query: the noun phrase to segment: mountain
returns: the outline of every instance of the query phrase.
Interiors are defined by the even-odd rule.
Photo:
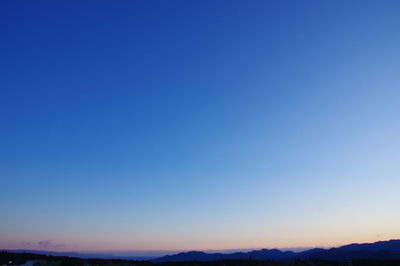
[[[351,251],[358,250],[379,251],[383,250],[387,250],[400,251],[400,240],[390,240],[388,241],[381,241],[373,243],[355,244],[351,244],[340,247],[337,249]]]
[[[291,257],[296,253],[289,251],[284,252],[277,249],[270,249],[272,250],[264,249],[247,252],[237,252],[229,254],[217,253],[208,253],[196,251],[192,251],[179,253],[175,255],[168,255],[151,261],[156,262],[164,262],[169,261],[173,262],[184,261],[191,261],[195,260],[200,261],[214,261],[219,260],[242,259],[250,259],[248,258],[259,260],[285,260]]]
[[[373,243],[356,244],[352,244],[343,246],[337,248],[333,248],[325,250],[323,249],[310,251],[306,251],[302,252],[296,256],[296,258],[305,259],[314,258],[330,260],[360,259],[400,259],[400,240],[390,240],[388,241],[381,241]]]
[[[147,260],[154,262],[205,261],[209,261],[245,259],[262,260],[287,261],[315,259],[332,260],[362,259],[377,260],[400,260],[400,240],[390,240],[388,241],[381,241],[373,243],[353,244],[345,245],[340,247],[327,249],[317,248],[306,250],[301,252],[283,251],[276,249],[264,249],[245,252],[221,253],[209,253],[198,251],[194,251],[184,252],[172,255],[168,255],[157,258],[149,256],[130,256],[127,254],[93,253],[63,252],[57,252],[37,250],[7,250],[8,252],[21,253],[30,253],[57,256],[73,257],[77,258],[88,259],[96,258],[103,259]]]
[[[245,252],[237,252],[229,254],[215,253],[208,253],[197,251],[184,252],[173,255],[168,255],[152,260],[154,262],[163,262],[194,261],[214,261],[219,260],[242,259],[269,260],[286,261],[300,259],[317,259],[334,260],[357,259],[375,259],[379,260],[384,259],[400,259],[400,240],[390,240],[388,241],[381,241],[373,243],[353,244],[343,246],[336,248],[326,249],[316,248],[300,252],[282,251],[275,249],[264,249]]]

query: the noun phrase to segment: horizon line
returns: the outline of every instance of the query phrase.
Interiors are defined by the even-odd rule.
[[[302,249],[304,250],[316,248],[328,249],[333,248],[354,244],[370,244],[380,242],[391,241],[396,240],[400,240],[400,239],[395,239],[391,239],[381,240],[370,242],[353,242],[346,244],[341,244],[329,246],[306,246],[275,248],[258,247],[250,248],[242,248],[220,249],[157,249],[129,250],[75,250],[61,251],[41,249],[30,248],[22,249],[24,248],[14,249],[4,248],[0,248],[0,251],[39,251],[44,252],[67,253],[78,253],[83,254],[92,253],[129,252],[179,252],[177,253],[194,251],[203,252],[214,252],[224,251],[226,252],[231,251],[235,252],[246,251],[250,251],[266,249],[271,250],[275,249],[283,251],[288,251],[298,249]]]

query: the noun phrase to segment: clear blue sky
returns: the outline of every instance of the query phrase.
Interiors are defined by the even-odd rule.
[[[26,248],[64,250],[223,249],[231,248],[321,246],[399,238],[400,206],[400,1],[220,1],[0,1],[0,248]]]

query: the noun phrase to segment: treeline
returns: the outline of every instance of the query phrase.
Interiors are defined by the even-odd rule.
[[[227,260],[204,262],[193,261],[189,262],[163,262],[157,263],[145,261],[138,261],[114,259],[84,259],[69,257],[53,256],[29,253],[15,253],[3,251],[4,252],[0,252],[0,265],[31,265],[62,266],[66,265],[87,266],[104,266],[108,265],[131,266],[378,266],[382,265],[391,266],[400,266],[400,260],[357,260],[335,261],[331,261],[315,259],[299,260],[284,262],[265,260],[255,260],[251,259],[241,260]]]

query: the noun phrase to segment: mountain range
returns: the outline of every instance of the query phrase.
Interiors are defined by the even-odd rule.
[[[400,240],[390,240],[388,241],[381,241],[373,243],[351,244],[335,248],[326,249],[318,248],[306,250],[301,252],[283,251],[276,249],[267,249],[255,250],[247,252],[235,252],[230,254],[216,253],[208,253],[197,251],[182,252],[174,255],[168,255],[152,260],[154,262],[167,262],[190,261],[211,261],[237,259],[271,260],[286,261],[301,259],[314,259],[335,260],[358,259],[382,259],[389,260],[393,259],[400,260]]]
[[[396,240],[382,241],[373,243],[351,244],[329,249],[315,248],[299,252],[289,251],[282,251],[278,249],[265,249],[227,253],[209,253],[201,251],[195,251],[183,252],[172,255],[168,255],[160,257],[153,256],[156,254],[148,254],[148,256],[134,256],[126,254],[98,253],[60,252],[37,250],[7,250],[5,251],[16,253],[30,253],[57,256],[74,257],[84,259],[96,258],[97,259],[113,259],[136,260],[156,262],[205,261],[211,261],[244,259],[263,260],[286,261],[314,259],[333,260],[361,259],[386,260],[400,260],[400,239]]]

